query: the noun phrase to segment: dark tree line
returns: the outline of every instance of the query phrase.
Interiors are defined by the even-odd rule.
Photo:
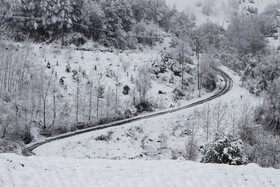
[[[186,14],[177,12],[175,9],[170,9],[163,0],[130,0],[114,1],[100,0],[96,1],[92,0],[27,0],[13,1],[1,0],[1,24],[6,25],[2,29],[2,33],[19,41],[23,41],[27,38],[32,38],[36,41],[42,41],[51,42],[55,40],[61,39],[62,44],[69,45],[68,36],[74,33],[79,33],[78,38],[79,42],[85,42],[86,39],[91,39],[107,46],[111,46],[124,49],[127,48],[135,48],[137,43],[153,45],[154,42],[160,39],[155,37],[160,30],[170,31],[176,34],[185,27],[183,24],[190,25],[191,23]]]

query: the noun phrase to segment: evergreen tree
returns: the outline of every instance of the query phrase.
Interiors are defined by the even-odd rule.
[[[75,1],[73,0],[45,0],[40,3],[40,4],[42,11],[42,23],[45,29],[48,30],[51,37],[55,35],[56,34],[61,33],[63,39],[65,31],[66,32],[72,29],[73,23],[77,21],[77,15],[75,15],[75,11],[74,7],[75,5]]]

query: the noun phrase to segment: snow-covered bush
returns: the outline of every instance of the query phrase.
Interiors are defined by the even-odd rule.
[[[260,125],[253,124],[248,126],[244,126],[239,130],[240,132],[240,137],[244,143],[244,147],[247,147],[244,150],[247,160],[248,163],[256,163],[260,165],[262,167],[269,167],[280,168],[280,136],[276,134],[274,135],[264,127]]]
[[[126,84],[123,88],[123,93],[124,95],[128,95],[130,90],[130,87],[127,85]]]
[[[68,73],[72,72],[71,71],[71,69],[70,64],[67,64],[66,66],[66,70],[64,70]]]
[[[46,67],[49,69],[51,68],[51,66],[49,62],[48,62]]]
[[[258,9],[253,7],[249,6],[247,9],[249,13],[254,14],[258,14]]]
[[[106,142],[111,140],[111,139],[113,132],[114,131],[109,131],[109,133],[108,131],[106,135],[101,134],[101,135],[96,137],[95,140],[98,141],[106,141]]]
[[[150,112],[154,111],[153,110],[153,108],[152,104],[147,101],[143,101],[141,102],[135,106],[137,110],[138,113],[141,113],[145,111]]]
[[[185,127],[185,123],[184,125],[176,125],[173,129],[171,134],[174,136],[179,138],[180,137],[184,137],[192,135],[193,131],[187,127]]]
[[[22,147],[23,146],[13,141],[11,141],[4,139],[0,139],[0,153],[14,153],[21,154]]]
[[[143,21],[140,22],[134,25],[133,29],[132,29],[133,31],[137,36],[138,43],[140,43],[144,45],[148,45],[152,46],[157,42],[162,40],[161,38],[149,37],[154,35],[156,35],[155,34],[160,32],[160,31],[157,26],[153,23],[147,23]]]
[[[173,92],[174,95],[173,96],[174,101],[176,101],[181,100],[184,96],[185,98],[185,92],[184,94],[183,89],[182,91],[180,87],[178,87],[174,89]]]
[[[231,21],[231,23],[228,28],[225,35],[226,35],[225,42],[227,42],[227,44],[228,48],[232,50],[232,47],[236,49],[241,55],[245,55],[250,53],[255,54],[259,52],[264,50],[267,44],[265,38],[265,36],[262,32],[261,27],[260,29],[260,24],[256,17],[252,17],[248,16],[247,17],[241,16],[235,16]]]
[[[271,131],[273,133],[280,135],[280,101],[280,90],[279,81],[277,81],[268,86],[268,88],[264,102],[262,106],[258,108],[257,113],[257,122],[258,122],[263,125],[263,127],[267,130]]]
[[[207,144],[203,149],[202,147],[203,156],[201,160],[202,163],[217,163],[224,164],[237,165],[241,165],[245,163],[245,159],[243,155],[243,146],[244,148],[243,142],[239,139],[235,140],[230,138],[226,136],[219,136],[213,143]]]
[[[209,91],[214,91],[212,90],[216,89],[216,74],[214,74],[214,73],[210,71],[205,73],[202,76],[202,85],[205,89]]]
[[[157,61],[152,64],[152,68],[153,72],[157,75],[160,73],[165,73],[166,71],[166,66],[164,62],[165,61],[159,61],[161,62]]]
[[[173,61],[173,63],[171,63],[170,68],[170,70],[175,74],[173,75],[180,76],[181,76],[181,70],[182,72],[181,67],[181,66],[178,61]]]
[[[117,76],[115,71],[109,68],[107,68],[106,71],[106,77],[111,78],[116,77]]]
[[[83,34],[79,33],[71,33],[67,35],[64,40],[64,45],[70,46],[71,44],[75,44],[76,46],[80,46],[86,43],[87,41],[87,39]]]

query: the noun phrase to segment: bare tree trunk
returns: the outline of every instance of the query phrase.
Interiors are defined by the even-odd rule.
[[[88,113],[89,117],[88,115],[88,120],[91,121],[92,105],[92,97],[93,87],[93,83],[91,80],[90,85],[90,91],[89,106],[89,115]]]
[[[200,50],[201,46],[201,41],[200,43],[198,36],[195,40],[196,53],[197,63],[197,79],[198,83],[197,81],[198,85],[199,97],[201,97],[201,82],[200,67],[200,59],[199,55],[201,48]]]
[[[61,29],[62,37],[62,46],[64,46],[64,20],[62,20],[62,27],[61,25],[62,29],[61,27],[62,31]]]
[[[180,55],[179,56],[179,60],[181,64],[181,89],[184,90],[184,67],[185,63],[184,56],[184,44],[183,44]]]
[[[46,99],[44,99],[43,102],[43,129],[46,129]]]
[[[116,77],[115,90],[115,114],[117,114],[118,104],[118,84],[119,86],[118,76]]]
[[[45,84],[47,84],[45,88],[44,85],[43,85],[41,89],[42,89],[41,91],[41,93],[42,91],[41,96],[43,100],[43,126],[45,130],[47,126],[46,117],[46,113],[47,105],[46,107],[47,103],[47,98],[49,93],[49,89],[51,84],[51,79],[48,78],[47,82],[43,82],[43,81],[42,79],[43,84]],[[43,76],[40,78],[44,79],[47,78]]]
[[[197,81],[198,79],[198,85],[199,97],[201,97],[201,79],[200,66],[200,62],[199,53],[197,53],[197,64],[198,62],[197,67],[198,65],[197,69],[198,67],[198,72],[197,77],[198,75],[197,79],[198,77]]]
[[[56,120],[56,88],[54,83],[53,94],[53,120],[52,125],[54,125]]]
[[[96,108],[97,112],[96,110],[97,121],[99,118],[99,94],[100,80],[101,78],[99,74],[98,79],[97,91],[97,95],[96,99],[97,99],[96,104]]]
[[[98,121],[99,115],[99,97],[97,95],[97,105],[96,103],[97,112],[96,113],[97,119]]]
[[[220,101],[217,101],[219,102],[215,105],[214,112],[214,117],[216,124],[216,131],[219,132],[221,127],[222,127],[223,122],[227,113],[227,109],[228,109],[226,104],[224,104]]]
[[[3,132],[1,138],[4,139],[6,135],[7,129],[8,126],[4,126],[6,127],[3,127]]]
[[[80,94],[79,85],[79,78],[77,78],[77,83],[76,87],[77,85],[76,92],[76,121],[78,124],[79,120],[79,92]]]
[[[206,142],[208,142],[209,136],[209,130],[211,122],[211,109],[210,104],[208,104],[206,110],[206,117],[205,115],[206,119]]]

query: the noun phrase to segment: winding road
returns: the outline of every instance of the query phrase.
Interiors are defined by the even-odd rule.
[[[225,94],[230,91],[233,85],[233,82],[229,75],[220,69],[216,68],[212,68],[223,78],[223,87],[218,90],[215,94],[205,99],[187,105],[172,109],[156,112],[151,113],[134,117],[129,119],[122,120],[102,125],[89,128],[72,132],[70,132],[56,136],[48,138],[26,145],[26,149],[23,151],[23,155],[27,155],[26,156],[30,155],[30,153],[35,155],[32,151],[38,147],[44,144],[54,141],[85,133],[98,130],[107,128],[112,127],[124,125],[132,122],[150,118],[167,114],[172,113],[186,109],[203,104],[204,103],[211,101]]]

